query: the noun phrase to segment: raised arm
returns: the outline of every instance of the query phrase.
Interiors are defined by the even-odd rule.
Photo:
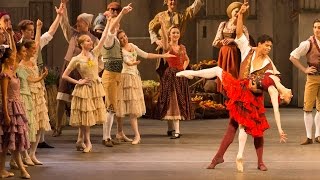
[[[123,16],[128,13],[134,8],[131,7],[131,3],[128,4],[128,5],[123,8],[119,14],[113,21],[110,27],[110,31],[112,34],[115,33],[116,27],[120,25],[119,24]]]
[[[243,34],[243,17],[244,13],[248,10],[249,6],[248,2],[245,1],[247,0],[245,0],[238,13],[237,23],[236,32],[236,37],[239,39]]]
[[[186,20],[188,20],[195,17],[195,16],[199,11],[200,10],[202,5],[204,4],[203,0],[195,0],[191,6],[190,6],[186,9],[184,14],[186,18]]]
[[[37,55],[39,50],[40,44],[41,33],[42,25],[43,25],[42,21],[38,19],[37,21],[36,28],[35,42],[36,46],[36,52],[35,54]]]
[[[161,44],[164,50],[164,51],[168,51],[169,47],[168,34],[165,23],[164,19],[166,18],[164,16],[160,16],[158,17],[159,19],[158,21],[160,22],[162,35]]]
[[[66,4],[69,1],[67,0],[61,0],[62,5],[63,9],[63,13],[61,18],[60,25],[61,27],[66,40],[68,41],[66,42],[69,42],[71,38],[73,33],[73,29],[70,25],[68,18],[68,16]]]
[[[58,27],[63,15],[63,13],[65,9],[63,6],[65,5],[62,3],[60,3],[60,5],[59,10],[56,6],[55,9],[57,14],[55,19],[51,25],[48,31],[48,32],[51,36],[55,36],[54,35],[56,32]]]
[[[111,22],[111,17],[108,11],[107,10],[104,14],[107,18],[107,23],[105,28],[102,34],[99,42],[95,47],[93,50],[94,54],[98,55],[99,54],[100,54],[101,49],[105,43],[105,40],[106,42],[108,36],[107,36]]]

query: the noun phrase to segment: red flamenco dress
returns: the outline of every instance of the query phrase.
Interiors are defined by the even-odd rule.
[[[251,135],[254,137],[262,137],[265,130],[269,128],[269,125],[266,118],[265,113],[264,102],[264,98],[262,93],[256,94],[252,92],[249,88],[249,83],[252,82],[248,79],[236,79],[229,73],[223,71],[222,78],[222,84],[228,98],[225,103],[226,107],[229,112],[230,118],[238,122],[238,124],[243,125],[245,128],[246,133]],[[261,79],[264,79],[264,74]]]

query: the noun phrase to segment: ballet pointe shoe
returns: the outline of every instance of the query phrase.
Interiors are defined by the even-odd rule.
[[[222,158],[213,158],[212,162],[211,163],[207,168],[208,169],[215,169],[215,166],[219,164],[224,162],[224,159]]]
[[[0,178],[4,178],[13,177],[14,175],[15,174],[6,170],[3,170],[0,174]]]
[[[133,140],[129,138],[125,135],[123,134],[124,135],[117,134],[116,137],[117,140],[121,142],[121,141],[124,142],[132,142]]]
[[[83,153],[88,153],[92,151],[92,145],[89,146],[88,145],[85,149],[84,147]]]
[[[185,77],[189,79],[193,79],[194,77],[192,74],[191,76],[192,70],[183,70],[185,71],[181,71],[177,73],[176,74],[177,77]]]
[[[30,158],[35,165],[43,165],[43,163],[39,161],[36,157],[30,157]]]
[[[21,176],[19,176],[23,179],[30,179],[31,178],[30,174],[26,171],[22,172],[21,171]]]
[[[76,150],[79,151],[83,151],[86,147],[86,145],[82,142],[76,142]]]
[[[243,158],[239,158],[241,157],[237,158],[236,159],[236,163],[238,172],[241,172],[242,173],[244,168],[243,165]]]
[[[30,166],[34,166],[35,165],[33,161],[32,162],[31,158],[22,158],[23,165],[24,164]]]
[[[134,138],[134,139],[131,144],[134,145],[140,144],[141,142],[141,138],[140,137],[138,138]]]

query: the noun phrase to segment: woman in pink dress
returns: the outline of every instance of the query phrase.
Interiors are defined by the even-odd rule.
[[[15,71],[17,67],[16,58],[16,48],[14,44],[11,51],[8,47],[0,57],[2,70],[1,68],[0,78],[2,97],[2,111],[0,111],[0,177],[5,178],[14,176],[14,174],[5,170],[5,164],[6,154],[8,150],[11,151],[14,158],[17,163],[19,168],[21,172],[21,177],[24,178],[29,179],[30,177],[24,166],[19,152],[22,152],[30,148],[30,144],[28,138],[28,121],[26,115],[20,96],[20,82],[18,77],[16,76]],[[11,29],[7,29],[8,33],[10,36],[10,41],[14,43],[13,37],[13,33]]]

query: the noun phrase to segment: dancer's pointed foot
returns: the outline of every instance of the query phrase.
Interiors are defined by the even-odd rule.
[[[209,169],[215,169],[215,166],[219,164],[224,162],[224,159],[222,158],[213,158],[211,164],[206,168]]]
[[[238,158],[237,156],[236,163],[238,172],[241,172],[242,173],[244,168],[243,165],[243,158],[241,157]]]
[[[87,146],[86,144],[86,147],[83,151],[83,153],[88,153],[92,151],[92,144],[88,144]]]
[[[116,135],[116,139],[121,142],[121,141],[124,142],[132,142],[133,140],[129,138],[124,134],[122,133],[123,134],[118,134]]]
[[[30,166],[34,166],[35,165],[31,159],[32,158],[28,157],[26,158],[22,158],[23,165],[24,164]]]
[[[136,145],[141,143],[141,138],[139,137],[135,137],[133,141],[132,140],[132,145]]]
[[[31,177],[27,171],[21,171],[21,178],[24,179],[30,179]]]
[[[262,171],[267,171],[268,170],[267,167],[263,164],[265,163],[259,163],[257,169],[261,170]]]
[[[9,172],[6,170],[2,170],[0,173],[0,178],[4,178],[13,177],[14,175],[14,173],[10,172]]]
[[[31,156],[30,158],[35,165],[43,165],[43,163],[38,160],[35,156]]]
[[[195,76],[191,75],[191,72],[194,72],[191,70],[183,70],[185,71],[181,71],[177,73],[176,74],[177,77],[185,77],[189,79],[193,79],[194,77]]]

